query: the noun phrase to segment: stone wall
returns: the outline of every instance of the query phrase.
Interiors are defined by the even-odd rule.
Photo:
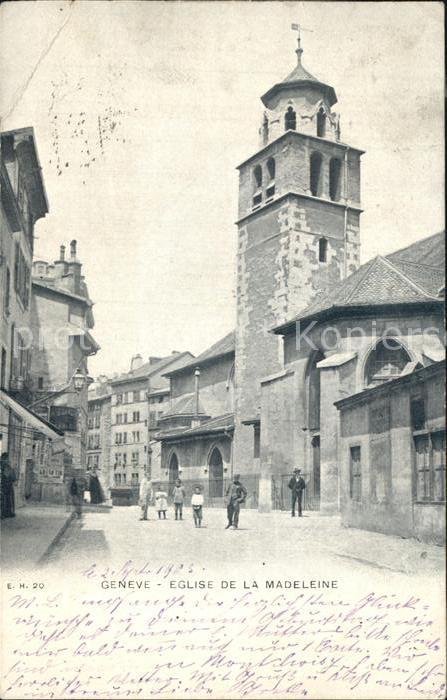
[[[317,292],[325,290],[344,276],[345,222],[343,208],[327,202],[291,195],[241,222],[239,230],[235,382],[236,407],[235,463],[241,470],[250,471],[254,469],[252,445],[252,428],[243,425],[243,421],[252,419],[261,412],[261,379],[282,369],[284,356],[281,338],[270,333],[270,329],[296,315],[307,306]],[[350,243],[350,266],[357,268],[359,259],[358,227]],[[320,262],[318,256],[318,241],[324,235],[328,242],[326,262]],[[352,212],[350,225],[358,224],[358,213]]]
[[[432,502],[418,503],[415,499],[415,460],[411,422],[410,405],[411,385],[405,384],[383,396],[365,397],[361,402],[351,406],[341,407],[341,431],[339,457],[340,463],[340,484],[342,523],[349,527],[357,527],[404,537],[414,537],[429,542],[443,543],[445,539],[445,502]],[[440,430],[444,423],[442,374],[428,380],[426,388],[427,406],[427,430]],[[352,447],[361,447],[361,499],[353,499],[350,488],[350,456]],[[373,486],[378,466],[386,471],[385,486],[379,489]],[[389,419],[383,421],[382,427],[377,428],[371,424],[371,415],[375,410],[381,416],[389,415]]]

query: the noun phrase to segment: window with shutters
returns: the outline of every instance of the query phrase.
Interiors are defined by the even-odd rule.
[[[418,502],[445,502],[445,434],[443,430],[438,432],[428,433],[420,435],[414,435],[414,447],[415,487],[415,500]]]

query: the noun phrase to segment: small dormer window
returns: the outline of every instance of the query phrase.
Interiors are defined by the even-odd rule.
[[[322,237],[319,241],[318,246],[318,252],[319,262],[327,262],[327,249],[328,243],[327,239],[323,238]]]
[[[323,108],[321,107],[318,112],[317,115],[317,136],[320,137],[325,137],[326,133],[326,114]]]
[[[296,113],[293,108],[289,106],[286,112],[285,117],[285,130],[296,130]]]

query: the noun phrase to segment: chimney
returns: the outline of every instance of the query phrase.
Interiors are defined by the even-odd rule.
[[[81,271],[82,265],[77,259],[77,241],[73,239],[70,243],[70,258],[66,266],[65,275],[66,273],[65,285],[70,291],[76,294],[82,294],[81,285]]]
[[[195,395],[195,416],[198,417],[199,413],[200,404],[199,400],[200,388],[199,389],[200,381],[200,369],[198,366],[195,370],[194,374],[195,380],[195,387],[194,391]]]
[[[67,273],[67,264],[65,260],[65,246],[61,244],[60,248],[60,252],[59,259],[54,261],[54,276],[56,280],[62,279]]]
[[[133,356],[131,360],[131,364],[130,369],[131,372],[136,370],[140,368],[143,364],[143,362],[142,358],[140,354],[136,354],[138,355]]]

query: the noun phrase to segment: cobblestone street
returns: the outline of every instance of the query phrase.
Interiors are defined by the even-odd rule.
[[[280,577],[282,567],[296,566],[301,575],[347,572],[374,572],[375,577],[382,572],[385,577],[397,572],[413,575],[431,575],[443,569],[443,548],[395,537],[342,527],[338,517],[321,516],[314,512],[305,513],[303,518],[291,518],[289,513],[276,511],[269,514],[261,514],[253,510],[242,510],[239,530],[225,530],[226,520],[224,509],[206,509],[202,529],[194,528],[190,508],[185,509],[183,521],[176,521],[170,511],[166,521],[155,519],[152,508],[149,521],[139,521],[139,509],[135,507],[115,507],[108,513],[84,513],[80,520],[74,520],[51,552],[48,563],[67,567],[109,562],[115,565],[126,560],[158,562],[180,562],[203,566],[228,564],[232,569],[245,563],[263,565]]]

